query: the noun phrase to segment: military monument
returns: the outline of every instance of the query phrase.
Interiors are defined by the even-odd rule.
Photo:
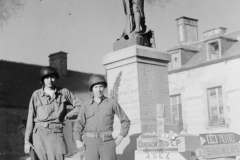
[[[108,89],[109,96],[116,99],[122,107],[132,122],[128,136],[124,140],[117,148],[118,159],[124,160],[125,159],[134,159],[134,156],[136,148],[137,138],[143,133],[164,132],[164,123],[169,120],[164,119],[164,113],[169,113],[168,109],[170,105],[169,99],[167,66],[170,60],[169,54],[155,50],[155,43],[153,33],[153,31],[147,29],[145,24],[144,7],[144,0],[123,0],[125,15],[126,13],[126,25],[123,33],[120,39],[113,43],[113,51],[103,57],[103,65],[105,66],[107,75]],[[119,134],[120,127],[116,122],[113,135]],[[157,110],[159,115],[157,121]]]

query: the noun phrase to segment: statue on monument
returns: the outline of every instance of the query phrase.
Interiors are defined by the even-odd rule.
[[[120,39],[123,38],[128,39],[129,35],[137,35],[146,33],[147,27],[145,24],[144,6],[144,0],[123,0],[124,10],[126,17],[126,24],[122,35]]]
[[[116,42],[114,45],[114,50],[116,50],[130,46],[134,44],[145,46],[149,47],[156,48],[154,34],[155,33],[151,30],[147,29],[147,27],[145,24],[144,4],[144,0],[122,0],[123,2],[124,10],[126,17],[126,22],[124,30],[121,36]]]

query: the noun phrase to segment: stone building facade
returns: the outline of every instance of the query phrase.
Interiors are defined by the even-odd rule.
[[[172,118],[172,122],[175,124],[177,129],[182,133],[194,134],[197,135],[203,133],[234,132],[240,134],[239,118],[240,108],[240,58],[240,44],[239,39],[240,35],[240,31],[228,32],[226,28],[221,27],[209,30],[204,33],[204,39],[198,40],[197,22],[198,20],[186,17],[181,17],[177,19],[179,35],[179,44],[175,46],[168,51],[171,56],[171,61],[169,64],[169,88]]]

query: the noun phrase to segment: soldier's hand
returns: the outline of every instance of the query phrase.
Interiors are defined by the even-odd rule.
[[[69,120],[76,120],[78,116],[79,115],[66,115],[64,119],[64,121]]]
[[[118,139],[115,139],[116,146],[118,146],[121,142],[123,138],[124,137],[120,135],[116,138]]]
[[[69,119],[66,115],[64,118],[64,122],[65,121]]]
[[[29,142],[27,143],[25,143],[24,148],[24,152],[26,153],[30,153],[30,148],[34,149],[33,145]]]
[[[85,146],[84,142],[80,141],[81,140],[76,140],[76,147],[80,150],[85,150]]]

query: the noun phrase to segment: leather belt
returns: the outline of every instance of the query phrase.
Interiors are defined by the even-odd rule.
[[[100,138],[104,141],[110,140],[113,139],[112,134],[112,132],[110,131],[106,132],[85,132],[84,135],[86,137],[96,138]]]
[[[45,128],[50,128],[48,129],[55,128],[62,128],[63,126],[63,124],[62,123],[58,123],[46,122],[39,122],[35,123],[36,125],[41,126]]]

